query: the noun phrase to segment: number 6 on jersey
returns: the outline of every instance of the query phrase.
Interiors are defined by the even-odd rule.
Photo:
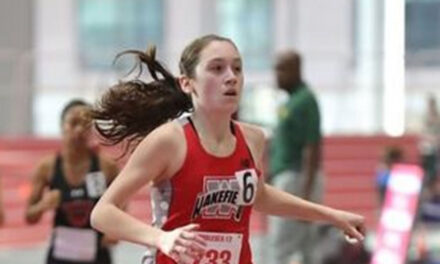
[[[245,170],[239,171],[235,173],[235,176],[238,182],[240,190],[237,199],[237,204],[239,205],[243,205],[245,206],[253,204],[254,201],[256,196],[256,192],[258,179],[256,171],[253,169],[249,169]]]

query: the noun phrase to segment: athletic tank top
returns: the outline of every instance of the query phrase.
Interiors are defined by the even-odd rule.
[[[101,243],[102,234],[91,228],[90,215],[93,208],[107,187],[105,175],[100,170],[98,157],[93,153],[91,160],[91,166],[82,183],[77,186],[71,186],[66,180],[63,170],[63,163],[61,155],[57,155],[55,164],[54,173],[50,183],[50,190],[59,190],[61,194],[60,206],[56,209],[53,224],[53,229],[47,263],[72,263],[91,264],[110,263],[110,259],[108,249],[103,247]]]
[[[259,175],[241,130],[238,124],[231,122],[231,129],[236,138],[236,144],[234,152],[226,157],[217,157],[209,154],[202,146],[197,133],[190,117],[179,119],[183,128],[187,146],[187,153],[182,167],[170,180],[163,182],[152,188],[153,225],[164,230],[171,230],[192,223],[200,224],[199,233],[209,245],[202,261],[187,259],[184,263],[196,264],[203,263],[252,264],[251,250],[249,243],[249,225],[251,209],[256,195],[257,182]],[[143,263],[171,264],[175,262],[160,251],[155,252],[147,251]]]

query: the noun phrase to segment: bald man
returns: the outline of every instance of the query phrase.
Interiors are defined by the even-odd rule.
[[[322,197],[322,174],[319,170],[321,161],[321,137],[319,108],[315,96],[302,79],[301,70],[301,58],[299,54],[291,49],[277,54],[275,69],[277,84],[279,88],[289,93],[290,97],[287,103],[279,109],[279,122],[271,142],[270,169],[272,185],[309,201],[320,202]],[[269,237],[271,245],[271,263],[288,264],[293,260],[300,261],[304,264],[312,263],[313,246],[316,242],[317,227],[301,221],[295,221],[278,218],[269,218]]]

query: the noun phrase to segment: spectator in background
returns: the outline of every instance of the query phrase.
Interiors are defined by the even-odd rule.
[[[420,148],[421,153],[422,157],[422,164],[425,171],[425,184],[430,185],[435,178],[437,174],[437,168],[439,151],[440,135],[440,115],[438,110],[436,98],[431,94],[427,99],[427,110],[426,115],[424,121],[424,125],[421,137]]]
[[[433,180],[431,185],[427,187],[426,191],[421,199],[421,204],[420,213],[421,221],[428,224],[431,223],[436,224],[440,224],[440,177],[437,177]]]
[[[440,228],[440,178],[438,174],[438,168],[440,144],[440,115],[438,110],[437,101],[433,94],[427,97],[427,109],[424,121],[424,128],[421,135],[420,150],[422,158],[422,165],[425,171],[424,186],[420,200],[419,206],[418,217],[416,224],[414,241],[416,246],[417,257],[417,261],[410,263],[425,264],[431,264],[440,263],[440,257],[438,243],[433,237],[438,236]]]
[[[290,97],[287,103],[280,108],[278,125],[271,141],[270,164],[271,182],[277,188],[313,202],[321,202],[323,189],[322,182],[323,177],[320,171],[321,159],[321,144],[322,140],[320,126],[320,114],[318,104],[314,94],[303,80],[301,73],[301,57],[296,51],[288,50],[278,54],[276,59],[275,72],[277,83],[279,88],[289,93]],[[269,219],[269,234],[272,256],[271,263],[287,264],[293,258],[297,256],[306,264],[311,263],[314,245],[317,238],[317,227],[301,221],[293,221],[274,217]]]
[[[89,218],[93,207],[117,174],[118,170],[115,164],[90,148],[89,143],[89,136],[90,120],[87,115],[91,106],[80,100],[71,100],[62,111],[61,120],[62,134],[61,149],[58,153],[43,159],[37,168],[32,178],[32,189],[26,211],[26,221],[31,224],[37,223],[41,218],[44,212],[54,210],[53,228],[49,251],[47,257],[46,264],[111,264],[111,258],[108,246],[116,241],[92,229]]]
[[[385,197],[386,190],[391,172],[392,166],[398,163],[403,161],[403,151],[399,147],[395,146],[389,146],[384,149],[382,156],[382,160],[376,173],[376,183],[380,204],[381,206]]]
[[[412,241],[414,244],[415,253],[414,256],[414,261],[410,264],[436,264],[440,263],[440,259],[438,239],[434,239],[440,235],[440,178],[436,177],[431,183],[431,185],[425,187],[425,188],[420,199],[420,203],[417,222],[416,221]]]

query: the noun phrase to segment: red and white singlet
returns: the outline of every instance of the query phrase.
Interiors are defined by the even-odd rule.
[[[182,168],[168,181],[162,183],[152,189],[153,219],[153,225],[166,230],[171,230],[192,223],[200,224],[199,234],[204,238],[208,245],[203,259],[198,261],[189,259],[184,263],[193,264],[252,264],[252,259],[249,242],[249,227],[250,215],[257,191],[257,183],[260,176],[245,140],[239,125],[235,122],[231,122],[231,128],[236,138],[236,144],[234,152],[226,157],[218,157],[208,154],[202,146],[194,126],[191,122],[190,116],[179,120],[183,127],[187,146],[187,153]],[[176,263],[160,251],[154,252],[147,252],[142,263],[171,264]]]

